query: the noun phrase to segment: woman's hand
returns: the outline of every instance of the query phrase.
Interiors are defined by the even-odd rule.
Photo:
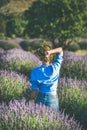
[[[45,57],[49,57],[51,53],[50,54],[50,50],[45,52]]]
[[[58,48],[56,48],[45,52],[45,53],[47,57],[52,54],[60,53],[62,50],[62,48],[60,47]]]

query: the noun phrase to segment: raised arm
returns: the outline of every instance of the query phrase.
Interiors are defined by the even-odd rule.
[[[62,52],[62,48],[60,47],[58,48],[56,48],[49,51],[50,54],[54,54]]]
[[[63,51],[61,47],[53,49],[52,50],[46,51],[46,55],[49,55],[59,53]]]
[[[55,70],[59,70],[61,66],[63,59],[63,51],[61,47],[57,48],[50,50],[46,52],[46,56],[48,56],[52,54],[56,54],[55,57],[53,64],[53,65],[55,69]]]

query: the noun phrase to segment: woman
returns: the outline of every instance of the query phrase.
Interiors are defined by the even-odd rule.
[[[63,60],[63,51],[61,47],[59,48],[53,49],[49,46],[47,45],[45,45],[41,47],[38,52],[40,53],[38,53],[40,57],[40,58],[42,61],[42,65],[32,70],[30,79],[31,87],[31,96],[33,99],[36,95],[37,94],[37,96],[35,100],[35,104],[36,103],[40,104],[41,103],[47,106],[51,107],[57,111],[59,110],[59,104],[57,92],[58,82],[59,77],[59,73],[61,66],[61,64]],[[53,55],[56,54],[54,60],[53,62]],[[38,92],[38,94],[36,93]]]

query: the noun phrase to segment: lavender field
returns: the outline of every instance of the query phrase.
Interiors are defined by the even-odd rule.
[[[87,55],[80,55],[73,53],[75,52],[64,51],[64,59],[63,64],[61,68],[60,78],[59,80],[58,91],[60,107],[60,112],[58,113],[50,108],[42,105],[35,105],[33,101],[30,101],[29,96],[29,91],[28,89],[30,85],[29,82],[29,78],[31,70],[35,67],[40,66],[41,62],[34,54],[28,51],[25,51],[20,48],[15,49],[5,50],[6,51],[2,50],[0,52],[0,130],[53,130],[87,130]]]

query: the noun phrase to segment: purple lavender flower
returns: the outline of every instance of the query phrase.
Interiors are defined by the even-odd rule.
[[[1,55],[0,60],[4,62],[4,61],[8,61],[12,60],[13,61],[17,60],[22,61],[23,60],[24,61],[28,60],[26,61],[33,60],[36,64],[40,64],[41,63],[39,59],[32,53],[31,52],[27,52],[21,49],[13,49],[6,51]]]
[[[87,113],[86,115],[87,111],[87,83],[86,81],[76,80],[78,79],[64,78],[60,78],[59,81],[58,93],[59,97],[59,101],[60,105],[59,105],[61,110],[65,110],[65,113],[69,114],[71,116],[75,115],[74,116],[76,120],[78,120],[85,129],[86,130],[87,126],[87,122],[86,117],[87,119]]]
[[[6,71],[2,70],[1,72],[0,70],[0,101],[6,101],[7,102],[14,99],[20,98],[24,95],[23,94],[29,86],[29,82],[28,82],[26,77],[22,75],[12,71]]]
[[[59,81],[59,86],[71,88],[72,87],[79,87],[80,89],[84,88],[87,89],[87,82],[83,80],[79,80],[75,78],[75,79],[64,77],[65,78],[60,78]]]
[[[41,64],[41,62],[33,53],[24,51],[25,50],[19,49],[13,49],[11,50],[5,51],[5,52],[1,54],[0,59],[0,69],[3,69],[16,71],[29,76],[30,73],[33,68]]]
[[[20,101],[14,100],[13,102],[11,101],[7,107],[3,102],[0,106],[0,125],[3,129],[4,130],[4,128],[14,129],[19,130],[24,129],[22,130],[30,129],[37,130],[35,129],[45,130],[43,129],[52,130],[60,129],[63,130],[82,130],[82,127],[73,119],[75,118],[69,118],[69,115],[65,116],[64,113],[59,112],[59,113],[50,108],[45,106],[41,104],[40,105],[36,104],[35,106],[35,103],[31,101],[27,103],[26,104],[25,100],[18,100]],[[4,127],[3,125],[4,123]]]
[[[4,52],[4,49],[0,48],[0,54]]]
[[[73,52],[69,51],[64,51],[64,61],[68,62],[66,61],[72,61],[77,62],[78,61],[87,62],[87,55],[83,55],[77,54]]]
[[[60,75],[63,77],[76,78],[82,80],[86,80],[87,82],[87,55],[82,56],[84,55],[75,54],[74,52],[65,51],[64,54],[64,59],[62,67],[60,72],[62,73]]]

